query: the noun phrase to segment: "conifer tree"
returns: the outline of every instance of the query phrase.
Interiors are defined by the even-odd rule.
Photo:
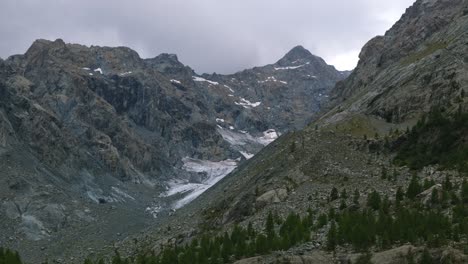
[[[387,179],[388,175],[387,174],[387,169],[384,165],[381,170],[381,178],[383,179]]]
[[[434,206],[435,205],[439,203],[439,194],[437,189],[435,188],[433,188],[431,195],[431,202]]]
[[[339,195],[338,191],[336,187],[333,187],[330,194],[330,201],[336,201],[334,200],[338,199]]]
[[[327,250],[331,251],[335,250],[337,243],[337,230],[335,221],[331,221],[331,225],[327,235]]]
[[[340,204],[339,209],[342,210],[346,209],[347,207],[346,201],[343,199],[342,199]]]
[[[464,179],[462,183],[461,190],[461,199],[464,204],[468,204],[468,183],[466,179]]]
[[[356,188],[353,195],[353,201],[354,205],[359,206],[359,203],[360,193]]]
[[[396,193],[395,199],[396,203],[400,204],[398,203],[401,202],[404,198],[404,194],[402,188],[399,186]]]
[[[274,239],[275,235],[274,225],[274,221],[272,212],[270,211],[267,217],[267,218],[265,226],[265,232],[267,235],[267,237],[269,240]]]
[[[340,196],[341,199],[347,199],[348,197],[346,188],[344,188],[341,193]]]
[[[380,208],[381,200],[380,194],[375,190],[373,190],[373,192],[368,195],[367,205],[372,208],[372,209],[377,210]]]
[[[414,175],[413,175],[407,190],[406,195],[409,199],[413,199],[420,193],[422,188],[416,175],[415,173]]]
[[[445,178],[443,185],[443,189],[447,191],[451,191],[453,187],[449,177],[448,174]]]
[[[433,264],[435,263],[434,260],[429,252],[427,248],[425,248],[422,255],[420,262],[420,264]]]

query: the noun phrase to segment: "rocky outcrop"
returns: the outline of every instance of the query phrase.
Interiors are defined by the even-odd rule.
[[[403,124],[410,123],[432,107],[443,107],[450,111],[455,111],[459,108],[466,109],[467,101],[465,96],[468,83],[468,77],[466,73],[467,51],[466,43],[467,37],[465,29],[468,27],[467,2],[462,0],[449,1],[445,0],[429,1],[419,0],[414,3],[394,26],[383,36],[378,36],[367,43],[361,51],[359,64],[347,80],[339,84],[332,92],[333,103],[334,109],[324,116],[321,121],[324,124],[332,124],[344,120],[348,120],[351,116],[362,114],[383,120],[389,123]]]
[[[261,208],[269,204],[276,203],[283,201],[287,198],[287,194],[288,194],[286,189],[278,189],[274,190],[271,190],[266,192],[258,197],[255,202],[257,208]]]
[[[268,264],[278,263],[301,264],[330,264],[335,263],[331,257],[326,254],[322,252],[315,252],[307,255],[297,256],[286,256],[274,257],[272,256],[256,257],[245,259],[234,262],[234,264]]]

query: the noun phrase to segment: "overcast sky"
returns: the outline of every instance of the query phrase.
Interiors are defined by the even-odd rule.
[[[316,55],[323,57],[326,61],[341,70],[353,69],[356,64],[361,47],[373,36],[384,34],[401,16],[415,0],[228,0],[53,0],[0,0],[0,57],[5,58],[13,54],[24,53],[36,38],[52,39],[61,38],[68,42],[90,45],[113,46],[127,46],[136,50],[142,58],[153,57],[161,53],[176,53],[181,61],[195,69],[198,73],[209,72],[232,73],[242,69],[275,62],[294,46],[302,45]]]

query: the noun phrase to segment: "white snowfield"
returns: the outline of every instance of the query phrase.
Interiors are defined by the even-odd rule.
[[[311,63],[309,62],[306,63],[301,65],[295,66],[280,67],[276,67],[273,69],[278,70],[291,70],[300,68],[305,66]]]
[[[220,118],[216,118],[216,122],[220,122],[223,123],[226,121],[224,119]]]
[[[165,194],[165,196],[171,196],[177,194],[186,194],[183,198],[177,201],[173,205],[173,209],[178,209],[189,203],[231,172],[237,167],[237,161],[228,159],[223,161],[216,162],[207,160],[201,160],[187,157],[182,160],[184,164],[182,168],[187,171],[200,173],[204,172],[207,174],[207,178],[201,183],[191,183],[187,181],[175,181],[170,183],[170,188]]]
[[[257,102],[253,103],[248,100],[244,98],[240,98],[240,102],[235,102],[236,105],[239,105],[244,107],[245,108],[258,107],[261,103],[262,102]]]
[[[193,80],[197,82],[206,82],[213,85],[219,85],[219,83],[217,82],[212,81],[205,79],[201,77],[195,76],[193,76]]]
[[[247,153],[249,152],[239,151],[247,160],[253,157],[254,155],[255,154]]]
[[[181,82],[177,80],[173,79],[169,80],[171,81],[171,83],[181,84]]]
[[[249,133],[245,131],[240,131],[238,132],[233,130],[229,130],[222,128],[218,128],[218,132],[223,138],[225,140],[229,143],[234,146],[242,146],[251,143],[255,143],[260,144],[265,146],[269,144],[275,140],[279,137],[279,133],[277,133],[274,129],[270,129],[263,132],[263,136],[259,137],[254,137]]]
[[[132,74],[132,71],[129,71],[121,73],[118,75],[122,77],[125,76]]]
[[[285,84],[287,84],[287,82],[279,80],[278,80],[273,76],[269,76],[271,77],[266,77],[268,78],[263,81],[258,81],[258,83],[274,82],[279,82]]]
[[[235,91],[229,86],[225,85],[223,86],[229,89],[231,93],[235,93]]]
[[[100,72],[98,73],[103,74],[103,72],[101,68],[98,68],[93,70],[95,72]]]
[[[231,160],[231,159],[215,162],[216,161],[203,160],[186,157],[182,159],[183,165],[182,169],[189,172],[202,173],[206,173],[206,178],[200,183],[189,182],[188,180],[176,180],[169,183],[169,188],[162,196],[167,197],[179,194],[183,195],[183,198],[173,203],[172,208],[174,209],[178,209],[189,203],[234,170],[238,164],[238,160]],[[269,129],[263,132],[263,136],[259,137],[254,137],[245,131],[238,132],[234,130],[234,127],[226,129],[218,125],[218,131],[226,141],[233,145],[242,146],[249,143],[253,143],[260,144],[265,146],[269,144],[279,137],[279,133],[274,130],[276,129]],[[156,217],[158,213],[162,208],[156,205],[155,207],[148,207],[146,211]],[[244,151],[239,151],[239,153],[247,159],[251,158],[255,155]],[[221,120],[216,119],[219,123]]]
[[[273,129],[269,129],[263,132],[264,136],[258,138],[258,142],[265,146],[269,144],[275,140],[279,137],[279,134]]]

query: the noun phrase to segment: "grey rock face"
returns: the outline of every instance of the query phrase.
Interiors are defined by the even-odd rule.
[[[436,1],[417,1],[411,6],[397,23],[383,36],[376,37],[367,43],[361,51],[359,64],[347,80],[338,84],[332,92],[333,106],[338,106],[323,118],[324,123],[332,123],[357,114],[362,114],[384,120],[391,123],[405,123],[417,118],[432,107],[438,106],[443,107],[450,111],[454,111],[459,107],[466,109],[468,101],[461,96],[467,92],[468,78],[466,67],[468,15],[467,17],[468,3],[462,0],[447,1],[443,0]]]

